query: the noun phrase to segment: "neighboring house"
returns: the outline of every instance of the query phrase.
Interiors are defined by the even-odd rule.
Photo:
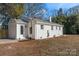
[[[34,19],[31,19],[25,22],[19,19],[13,19],[9,21],[8,25],[8,29],[9,35],[8,33],[9,38],[22,40],[25,39],[27,40],[27,38],[36,39],[43,39],[48,38],[55,37],[63,35],[63,25],[58,24],[51,22],[51,18],[50,21],[47,21],[36,18],[32,18]]]

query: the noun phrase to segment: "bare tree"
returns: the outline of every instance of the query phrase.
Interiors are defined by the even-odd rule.
[[[46,12],[45,4],[43,3],[44,4],[40,3],[29,3],[27,4],[26,5],[26,11],[25,15],[29,17],[43,17]]]

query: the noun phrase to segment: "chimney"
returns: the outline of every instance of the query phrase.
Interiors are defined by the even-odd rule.
[[[49,20],[50,23],[52,20],[50,15]]]

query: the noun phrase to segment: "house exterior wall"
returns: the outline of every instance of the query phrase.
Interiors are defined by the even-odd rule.
[[[56,36],[55,37],[63,35],[63,29],[62,28],[64,27],[61,27],[61,29],[60,31],[58,25],[56,30],[56,26],[54,24],[53,29],[52,31],[51,29],[51,25],[43,25],[44,27],[44,29],[41,29],[41,24],[35,24],[35,39],[42,39],[52,37]],[[49,36],[47,36],[47,31],[49,31]]]
[[[35,39],[35,30],[36,32],[35,26],[35,22],[31,20],[28,24],[28,37],[34,39]],[[30,34],[30,27],[32,27],[32,34]]]
[[[26,39],[27,35],[27,28],[25,28],[25,24],[17,24],[16,27],[16,39],[21,40]],[[23,34],[21,34],[21,26],[23,26]]]
[[[27,33],[28,32],[27,27],[24,27],[28,24],[26,23],[17,23],[13,20],[11,20],[8,25],[8,34],[9,38],[14,39],[20,40],[19,39],[21,40],[26,39]],[[19,27],[23,26],[23,34],[21,34],[21,28]]]
[[[47,24],[43,22],[39,23],[41,22],[37,22],[37,23],[33,20],[31,20],[27,23],[22,23],[10,22],[8,26],[9,28],[8,33],[9,31],[9,38],[13,38],[14,40],[14,38],[18,40],[24,40],[22,39],[26,40],[25,39],[27,40],[27,38],[37,39],[41,39],[53,37],[55,36],[55,37],[63,35],[63,26],[53,25],[49,24],[51,23]],[[21,34],[21,28],[19,27],[23,26],[23,34]],[[30,35],[30,27],[32,27],[32,32]],[[41,26],[42,24],[44,29],[41,29]],[[51,26],[53,26],[53,30],[52,31]],[[47,36],[47,31],[49,34],[49,36]],[[59,27],[61,27],[60,31],[59,28]]]
[[[8,25],[8,37],[12,39],[16,38],[16,23],[14,22],[10,22]]]

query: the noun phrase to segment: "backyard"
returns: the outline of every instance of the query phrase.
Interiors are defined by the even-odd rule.
[[[75,55],[73,56],[78,55],[79,57],[79,35],[66,35],[68,36],[64,36],[55,38],[51,38],[43,40],[29,40],[25,41],[17,42],[12,43],[0,44],[0,55],[5,56],[63,56],[64,55],[68,56],[71,55],[71,56]]]

